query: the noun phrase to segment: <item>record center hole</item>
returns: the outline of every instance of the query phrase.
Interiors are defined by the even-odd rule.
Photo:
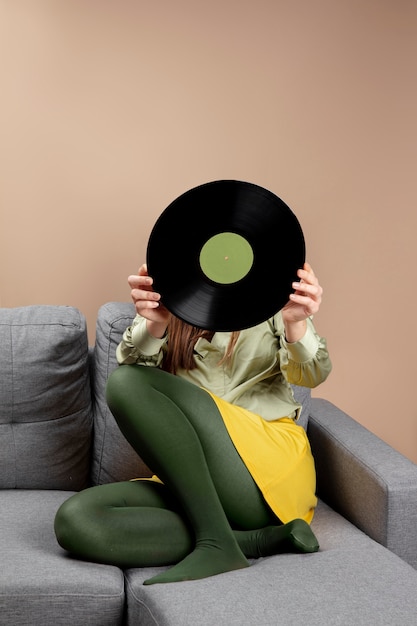
[[[201,268],[203,272],[208,278],[214,282],[222,284],[231,284],[240,280],[246,276],[253,265],[254,255],[251,245],[246,239],[237,233],[229,232],[222,232],[211,237],[203,246],[201,250],[199,259]],[[223,263],[227,260],[227,264]]]

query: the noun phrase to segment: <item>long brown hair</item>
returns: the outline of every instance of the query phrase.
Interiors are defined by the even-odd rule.
[[[171,315],[167,330],[168,339],[163,364],[163,369],[174,374],[180,369],[190,370],[196,367],[194,356],[194,347],[199,338],[205,338],[210,342],[214,334],[213,331],[204,330],[188,324],[179,319]],[[218,363],[220,365],[231,360],[232,354],[239,335],[239,331],[233,331],[231,335],[229,343],[225,353]]]

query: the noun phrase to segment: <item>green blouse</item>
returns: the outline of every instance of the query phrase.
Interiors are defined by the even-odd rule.
[[[288,343],[285,339],[282,317],[280,311],[272,318],[254,327],[241,331],[230,362],[219,363],[227,348],[231,332],[216,332],[210,342],[201,337],[194,346],[196,368],[190,371],[180,370],[177,374],[197,385],[203,387],[227,401],[250,410],[269,421],[283,417],[291,417],[297,420],[301,411],[301,405],[295,401],[290,383],[311,388],[315,387],[325,380],[331,371],[331,364],[325,339],[318,335],[310,318],[307,321],[307,330],[300,342]],[[161,365],[164,355],[167,338],[159,339],[152,337],[147,330],[145,319],[138,314],[125,332],[116,352],[118,364],[135,364],[157,367]]]

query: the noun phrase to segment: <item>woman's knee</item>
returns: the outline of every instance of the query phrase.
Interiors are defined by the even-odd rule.
[[[73,495],[60,506],[55,516],[54,527],[57,540],[61,547],[74,554],[85,554],[87,547],[101,537],[106,528],[106,517],[113,506],[120,506],[116,499],[117,493],[116,488],[118,484],[114,483],[114,488],[112,484],[92,487]],[[123,487],[124,483],[119,483]]]
[[[80,531],[86,524],[86,508],[81,504],[79,494],[75,494],[63,503],[59,508],[55,516],[54,525],[55,534],[58,542],[64,549],[73,552]]]
[[[124,395],[127,389],[129,392],[131,389],[133,376],[133,372],[132,368],[134,367],[138,368],[138,366],[132,366],[124,365],[116,368],[109,376],[106,385],[106,398],[109,405],[113,402],[117,402],[118,398]]]
[[[136,401],[139,397],[144,397],[148,390],[154,389],[158,387],[158,377],[168,374],[158,368],[136,365],[123,365],[116,368],[110,375],[107,381],[106,388],[106,399],[110,408],[116,408],[122,405],[131,398]]]

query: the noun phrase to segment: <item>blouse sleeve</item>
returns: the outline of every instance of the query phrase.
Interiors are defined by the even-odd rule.
[[[280,334],[280,366],[282,372],[289,383],[310,388],[314,388],[326,380],[331,371],[332,366],[327,348],[327,344],[324,338],[319,336],[315,329],[311,318],[307,318],[307,331],[302,339],[293,343],[288,343],[285,339],[284,333]]]
[[[126,364],[137,364],[154,367],[158,367],[161,363],[163,358],[163,347],[166,343],[166,338],[158,339],[149,334],[146,324],[146,319],[139,315],[137,315],[130,326],[125,331],[121,341],[116,350],[116,357],[119,365]]]

